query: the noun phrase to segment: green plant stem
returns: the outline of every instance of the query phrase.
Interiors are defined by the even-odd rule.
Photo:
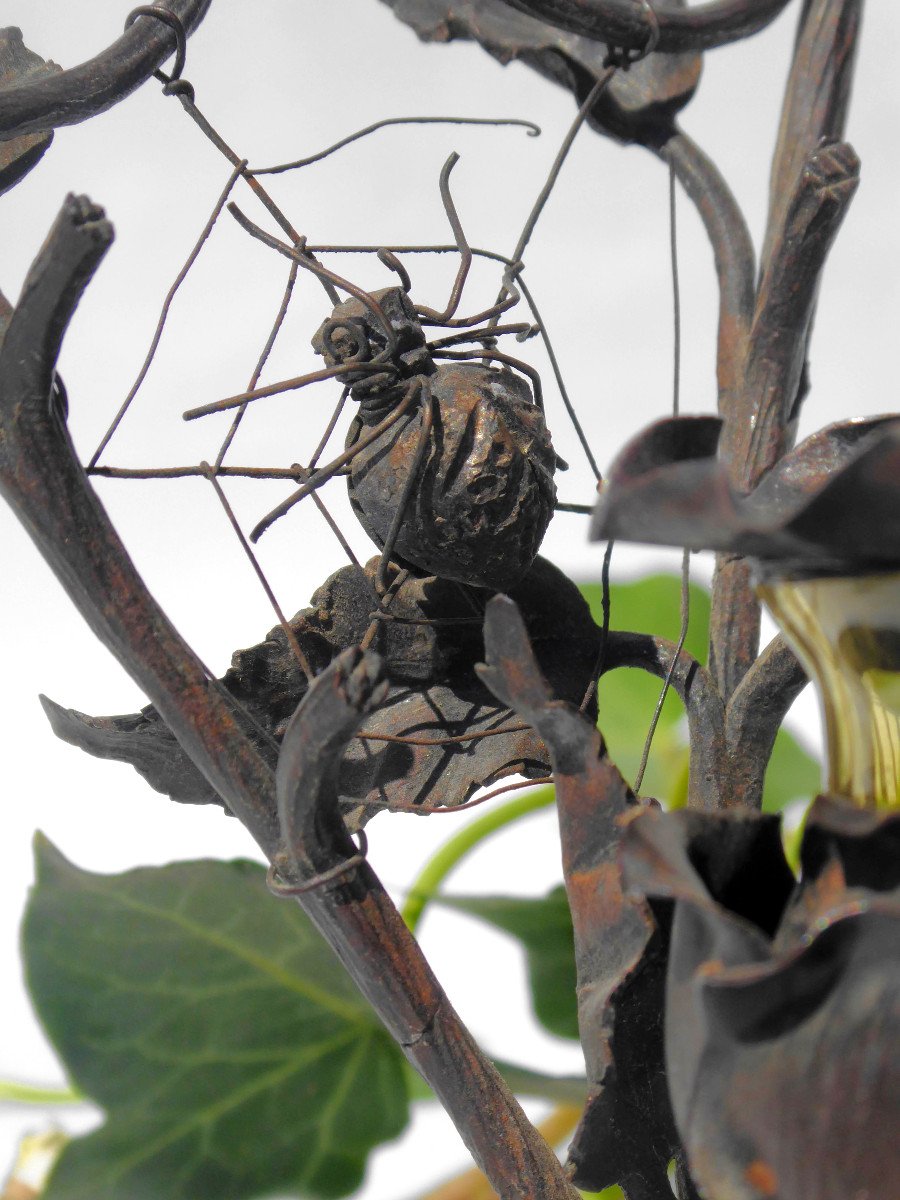
[[[555,802],[555,790],[549,786],[517,797],[469,824],[452,837],[427,861],[414,882],[400,913],[411,932],[415,932],[428,903],[439,890],[445,878],[473,848],[496,831],[531,813],[547,807]]]
[[[54,1104],[61,1105],[83,1103],[87,1098],[75,1088],[44,1088],[7,1080],[0,1080],[0,1102],[43,1105]]]

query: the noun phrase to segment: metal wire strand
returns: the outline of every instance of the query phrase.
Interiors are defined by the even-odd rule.
[[[299,269],[298,264],[292,262],[279,308],[264,345],[256,363],[247,386],[247,391],[254,391],[283,325],[293,293]],[[219,450],[214,465],[218,471],[233,442],[247,409],[245,404],[237,412]]]
[[[423,116],[385,118],[378,121],[341,139],[327,148],[312,155],[279,165],[251,170],[253,176],[278,174],[307,166],[322,160],[348,145],[384,128],[399,125],[451,124],[466,125],[516,126],[525,128],[529,137],[540,136],[541,130],[537,124],[526,120],[513,118],[487,118]]]
[[[601,482],[602,474],[569,395],[562,374],[547,328],[530,291],[523,277],[524,272],[519,275],[517,282],[535,320],[552,368],[559,393],[567,413],[597,482]]]
[[[205,461],[202,466],[243,549],[254,570],[273,609],[290,647],[308,682],[313,681],[314,673],[308,660],[300,645],[295,633],[284,614],[270,585],[259,563],[241,529],[233,510],[217,478],[214,468]]]
[[[554,776],[545,776],[538,778],[510,783],[497,788],[484,795],[458,805],[435,805],[393,802],[367,805],[373,807],[388,809],[393,812],[410,812],[420,814],[441,814],[452,815],[481,805],[503,794],[526,788],[554,784]]]
[[[355,735],[359,740],[391,743],[424,747],[444,747],[452,745],[466,745],[472,742],[516,732],[521,732],[531,728],[527,724],[519,723],[494,729],[459,735],[449,735],[439,738],[419,738],[412,736],[359,732]],[[377,614],[377,619],[383,619],[388,614]]]
[[[439,185],[442,202],[459,250],[460,262],[446,307],[442,312],[422,306],[417,306],[417,311],[424,324],[444,325],[454,317],[459,305],[462,293],[471,265],[473,256],[449,189],[449,177],[460,156],[454,151],[446,161],[440,173]]]
[[[310,384],[344,376],[354,372],[377,374],[385,373],[385,364],[363,363],[342,363],[334,367],[325,368],[296,377],[271,384],[187,410],[183,414],[184,421],[192,421],[210,415],[242,407],[256,400],[281,394],[288,391],[300,389]]]
[[[554,187],[576,136],[589,113],[615,74],[616,66],[609,66],[597,80],[585,100],[580,107],[561,144],[546,180],[527,218],[515,248],[510,257],[515,262],[521,262],[533,232]],[[498,296],[498,304],[502,301],[505,291],[505,280],[504,287]]]
[[[423,462],[430,445],[433,416],[433,401],[430,386],[426,381],[418,381],[422,415],[422,420],[415,451],[407,473],[392,522],[384,543],[375,578],[376,591],[380,596],[387,591],[386,572],[404,521],[407,508]]]
[[[416,389],[409,388],[406,395],[394,409],[380,422],[375,425],[362,437],[329,464],[313,474],[301,488],[272,510],[256,525],[250,536],[250,541],[255,543],[268,528],[312,492],[316,490],[336,474],[342,468],[351,462],[356,455],[379,437],[405,414],[416,396]]]
[[[662,687],[645,741],[641,759],[634,783],[634,793],[639,793],[646,769],[653,740],[661,714],[686,638],[689,622],[690,551],[686,548],[683,552],[681,579],[681,625],[679,638]]]
[[[232,202],[227,205],[228,211],[246,232],[270,248],[275,250],[318,277],[329,281],[357,299],[369,309],[382,326],[386,339],[385,349],[374,360],[388,361],[396,351],[397,343],[396,332],[380,305],[373,295],[326,268],[313,257],[297,246],[303,246],[303,239],[296,239],[295,246],[289,246],[264,231],[244,214],[237,205]]]
[[[186,31],[181,18],[165,7],[157,5],[145,5],[134,8],[126,18],[124,26],[126,30],[141,16],[156,18],[166,24],[173,31],[176,43],[175,60],[171,74],[167,75],[159,69],[153,72],[154,77],[163,82],[166,86],[181,79],[186,59]]]
[[[377,252],[377,257],[381,263],[387,267],[399,277],[402,290],[408,294],[411,291],[412,285],[410,277],[406,269],[402,263],[393,252],[386,248],[380,248]]]
[[[626,71],[634,64],[645,58],[655,51],[660,39],[661,30],[659,20],[650,0],[640,0],[641,5],[648,22],[648,31],[646,40],[641,47],[632,49],[610,47],[604,62],[605,66],[619,67]]]
[[[673,289],[673,364],[672,407],[673,415],[678,415],[680,395],[681,333],[681,312],[678,261],[676,192],[674,166],[670,162],[669,175],[669,225],[671,270]],[[635,780],[634,789],[636,793],[640,790],[649,757],[651,746],[666,698],[687,634],[689,619],[690,551],[685,548],[682,559],[680,612],[681,625],[678,643],[664,681],[645,741],[640,764]]]
[[[234,168],[211,213],[202,231],[166,295],[152,340],[144,361],[132,386],[89,461],[86,470],[91,473],[117,430],[141,387],[153,361],[159,345],[173,300],[199,255],[246,164],[246,160],[241,160]]]
[[[270,864],[266,876],[266,883],[269,890],[278,898],[291,898],[338,880],[365,861],[368,853],[368,842],[364,830],[357,831],[358,847],[357,853],[331,868],[297,884],[286,883],[279,875],[278,869],[281,864],[277,861]]]
[[[603,560],[601,575],[601,605],[602,619],[599,651],[591,677],[580,705],[580,711],[586,711],[595,692],[603,673],[608,649],[611,609],[610,596],[610,568],[615,542],[611,539],[607,544]]]

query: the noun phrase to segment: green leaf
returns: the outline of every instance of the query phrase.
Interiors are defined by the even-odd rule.
[[[676,574],[655,574],[630,583],[610,585],[611,628],[656,635],[677,642],[681,624],[680,610],[681,578]],[[692,582],[690,586],[689,609],[689,625],[684,649],[699,661],[705,662],[708,648],[710,609],[710,595],[705,587]],[[587,601],[596,624],[602,625],[602,586],[598,583],[580,585],[579,589]]]
[[[544,1027],[557,1036],[577,1039],[576,978],[572,921],[564,888],[559,885],[542,898],[521,898],[502,896],[464,897],[438,897],[437,902],[479,918],[519,939],[525,950],[533,1005],[536,1017]]]
[[[408,1119],[407,1087],[400,1053],[317,932],[296,905],[274,899],[266,889],[264,871],[255,863],[200,861],[103,877],[77,869],[41,836],[36,843],[37,881],[25,918],[24,945],[28,982],[36,1008],[74,1083],[108,1111],[104,1127],[69,1144],[52,1176],[45,1200],[234,1200],[280,1190],[313,1197],[343,1197],[359,1186],[370,1149],[402,1131]]]
[[[647,734],[661,690],[662,681],[642,670],[625,668],[605,674],[598,689],[598,721],[613,760],[628,780],[635,780]],[[610,585],[610,628],[659,635],[677,643],[680,633],[680,607],[681,581],[678,575],[654,575],[633,583]],[[662,710],[642,786],[642,794],[656,796],[669,807],[681,807],[686,799],[689,755],[682,703],[671,689]],[[689,621],[684,650],[703,663],[706,659],[709,631],[710,598],[707,589],[695,584],[690,585]],[[597,624],[602,623],[602,589],[600,584],[587,584],[580,586]]]
[[[792,801],[803,798],[810,799],[821,789],[821,766],[817,759],[807,752],[787,730],[781,729],[777,735],[767,769],[764,785],[763,811],[773,813],[783,811]]]

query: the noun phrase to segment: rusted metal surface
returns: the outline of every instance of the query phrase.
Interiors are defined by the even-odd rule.
[[[898,817],[849,812],[840,804],[821,797],[811,812],[804,840],[802,882],[797,886],[785,861],[775,820],[752,814],[646,813],[630,824],[624,838],[625,879],[636,893],[674,907],[667,986],[666,1061],[673,1109],[695,1181],[705,1196],[734,1200],[841,1200],[850,1195],[892,1200],[900,1173],[900,1147],[896,1135],[900,1109],[900,1063],[896,1051],[900,1020],[897,998],[900,981],[900,874],[897,867]]]
[[[811,323],[824,263],[859,183],[859,158],[846,142],[817,147],[803,164],[789,198],[782,224],[774,235],[768,259],[764,261],[738,402],[726,413],[722,449],[734,485],[745,491],[757,484],[792,444],[799,412]]]
[[[176,38],[172,29],[157,18],[143,17],[132,25],[108,48],[87,62],[51,77],[24,82],[4,94],[0,112],[0,139],[48,131],[56,127],[78,123],[106,110],[123,99],[149,78],[176,50]],[[186,35],[191,33],[205,16],[211,0],[167,0],[167,8],[181,21]]]
[[[589,1085],[587,1106],[568,1156],[575,1183],[592,1191],[620,1182],[629,1200],[664,1196],[668,1188],[667,1167],[680,1148],[671,1113],[662,1063],[663,986],[665,966],[665,939],[647,906],[624,898],[616,855],[623,824],[641,808],[625,782],[605,753],[599,731],[575,707],[556,698],[541,673],[518,610],[510,598],[497,597],[488,604],[485,629],[487,665],[479,672],[497,696],[537,730],[550,750],[556,786],[565,878],[575,933],[579,1020]]]
[[[29,81],[43,79],[58,73],[63,69],[51,61],[44,60],[24,45],[21,30],[15,27],[0,29],[0,111],[5,106],[9,91]],[[52,131],[43,131],[0,140],[0,194],[12,187],[39,162],[51,143],[53,136]]]
[[[69,197],[28,275],[0,349],[0,489],[93,630],[148,695],[213,786],[248,829],[287,884],[313,884],[296,898],[326,937],[377,1012],[439,1096],[499,1195],[509,1200],[575,1200],[576,1195],[556,1160],[451,1008],[412,937],[366,862],[320,886],[315,877],[355,856],[338,811],[334,781],[336,760],[381,691],[379,660],[355,650],[344,653],[318,678],[296,720],[277,777],[247,737],[231,699],[206,677],[201,664],[173,628],[141,580],[79,464],[59,406],[48,404],[59,346],[77,302],[114,236],[102,210],[84,197]]]
[[[534,560],[553,513],[557,493],[553,480],[555,456],[541,411],[534,404],[526,383],[512,372],[474,364],[440,365],[430,381],[433,422],[423,459],[394,547],[396,560],[432,574],[493,591],[514,589]],[[397,508],[398,498],[410,472],[423,421],[422,409],[405,417],[353,458],[347,486],[354,512],[376,544],[385,545]],[[365,418],[358,417],[348,432],[348,447],[366,430]]]
[[[770,181],[770,203],[762,261],[770,262],[774,251],[773,240],[784,226],[788,206],[805,161],[822,142],[833,143],[843,139],[848,113],[864,0],[808,0],[801,15],[795,49],[780,118],[779,132]]]
[[[816,298],[825,259],[855,188],[858,165],[850,148],[836,146],[843,136],[859,30],[861,0],[806,0],[801,11],[793,61],[783,104],[779,137],[771,174],[770,207],[751,331],[734,348],[735,356],[724,373],[733,376],[735,387],[719,410],[727,421],[721,453],[734,487],[752,488],[793,443],[800,408],[808,387],[806,360]],[[710,633],[710,665],[726,701],[740,683],[759,649],[760,612],[746,564],[730,555],[718,555],[713,585]]]
[[[435,363],[414,308],[403,289],[391,288],[341,303],[315,336],[313,344],[329,366],[384,365],[387,372],[353,371],[345,378],[361,408],[346,437],[350,468],[348,488],[353,511],[373,540],[400,563],[443,578],[494,591],[512,589],[530,567],[551,518],[557,494],[553,480],[557,460],[543,416],[525,380],[505,367],[498,370],[479,363]],[[421,379],[421,400],[374,437],[408,392],[408,379]],[[450,309],[434,316],[436,324],[454,323]]]
[[[578,103],[583,103],[607,66],[607,46],[570,32],[565,32],[533,16],[514,11],[500,0],[457,3],[446,0],[386,0],[399,19],[411,26],[422,40],[440,42],[458,39],[473,39],[502,63],[520,60],[573,93]],[[676,114],[691,98],[699,80],[701,61],[698,53],[688,52],[675,55],[652,55],[617,73],[590,109],[586,122],[597,130],[622,141],[658,146],[671,132]]]
[[[728,806],[761,809],[765,774],[777,734],[791,706],[808,682],[808,676],[796,655],[781,634],[773,639],[747,671],[728,704],[725,731],[729,783]]]
[[[396,594],[373,643],[381,655],[389,690],[344,752],[337,785],[341,808],[349,827],[356,828],[383,808],[461,804],[479,787],[515,773],[541,778],[549,768],[547,752],[536,732],[512,719],[475,675],[475,664],[483,659],[482,627],[485,593],[436,578],[409,577]],[[43,701],[56,735],[94,755],[131,763],[152,787],[183,803],[223,803],[153,707],[137,714],[96,718]],[[558,695],[577,705],[587,690],[599,649],[599,632],[579,591],[557,568],[539,558],[514,593],[535,646],[540,666]],[[263,758],[273,763],[287,723],[309,686],[282,629],[276,626],[258,646],[236,652],[219,684],[247,715],[246,734]],[[379,559],[373,559],[363,571],[344,567],[315,592],[310,605],[289,622],[309,664],[317,675],[345,649],[362,643],[379,602],[374,583]],[[617,642],[609,659],[614,664],[641,651]],[[653,650],[660,664],[666,661],[665,647]]]
[[[839,422],[813,435],[780,460],[749,496],[736,492],[716,451],[722,424],[718,417],[671,418],[655,423],[629,443],[609,472],[606,490],[596,509],[592,536],[712,549],[780,564],[782,569],[813,570],[876,569],[900,562],[900,417],[890,415]]]
[[[490,1062],[482,1055],[447,999],[417,945],[368,863],[362,861],[338,878],[302,894],[305,908],[332,944],[409,1059],[431,1084],[453,1119],[474,1158],[503,1200],[577,1200],[554,1154],[530,1123]],[[284,836],[284,851],[274,862],[283,880],[305,885],[356,855],[339,813],[334,780],[336,762],[364,720],[383,700],[386,688],[378,655],[353,648],[341,654],[315,682],[288,726],[277,774],[279,809]]]

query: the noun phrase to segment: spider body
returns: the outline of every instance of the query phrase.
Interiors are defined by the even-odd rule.
[[[357,448],[349,464],[348,488],[353,510],[370,537],[397,560],[424,573],[495,591],[513,587],[531,567],[554,510],[556,491],[553,478],[557,460],[546,424],[525,380],[505,366],[497,368],[482,362],[435,362],[414,306],[401,288],[391,288],[371,294],[379,312],[356,298],[340,304],[316,334],[312,344],[330,366],[361,362],[365,369],[345,377],[360,408],[348,432],[347,449]],[[393,338],[388,335],[383,318],[390,322]],[[383,361],[385,372],[371,370]]]

